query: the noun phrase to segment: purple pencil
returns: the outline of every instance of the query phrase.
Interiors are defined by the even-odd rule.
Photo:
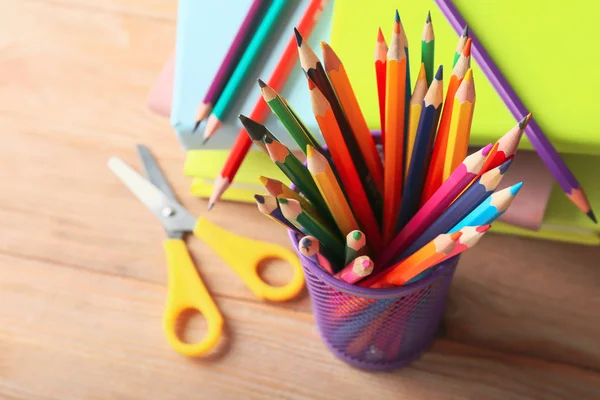
[[[535,121],[531,117],[525,132],[535,150],[570,200],[596,224],[596,218],[582,187],[548,139],[543,133]],[[469,36],[472,40],[471,52],[480,67],[512,114],[517,120],[521,120],[529,112],[512,87],[507,81],[484,48],[473,33],[470,27]],[[451,0],[435,0],[440,9],[450,23],[457,34],[462,33],[463,27],[468,25]]]
[[[243,53],[244,44],[251,40],[253,32],[261,15],[261,9],[266,0],[254,0],[236,35],[231,43],[230,47],[221,64],[202,102],[197,109],[196,117],[197,121],[194,130],[196,130],[201,122],[210,114],[213,106],[217,101],[236,65]]]

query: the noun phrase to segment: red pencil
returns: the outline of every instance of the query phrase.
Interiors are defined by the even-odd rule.
[[[385,124],[386,82],[386,56],[388,51],[388,47],[382,32],[381,28],[379,28],[377,41],[375,51],[375,67],[377,87],[380,116],[381,144],[385,144]]]
[[[220,173],[215,179],[211,196],[208,205],[209,211],[231,184],[244,159],[253,144],[244,128],[242,128],[239,132],[237,137],[232,147],[227,160]],[[291,37],[276,67],[267,83],[271,87],[277,91],[281,91],[295,64],[298,58],[297,45],[295,36]],[[328,0],[311,0],[297,28],[303,36],[308,37],[311,33]],[[270,109],[261,95],[249,116],[253,120],[259,122],[264,123],[270,113]]]

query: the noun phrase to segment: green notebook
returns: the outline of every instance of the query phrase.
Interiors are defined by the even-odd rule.
[[[600,7],[593,0],[581,0],[553,4],[545,0],[489,0],[483,1],[455,0],[454,3],[493,59],[559,152],[600,155],[600,136],[596,118],[600,80],[593,75],[599,56],[593,44],[600,35]],[[413,88],[419,68],[422,31],[427,12],[431,11],[435,40],[435,66],[443,63],[447,87],[458,37],[433,0],[379,0],[375,2],[343,1],[335,1],[330,43],[343,62],[371,129],[379,129],[379,115],[373,57],[378,27],[381,27],[388,44],[391,37],[395,10],[398,9],[409,39],[409,56]],[[471,145],[484,145],[495,140],[517,123],[476,63],[472,62],[477,94],[471,137]],[[530,143],[525,137],[521,147],[531,149]]]

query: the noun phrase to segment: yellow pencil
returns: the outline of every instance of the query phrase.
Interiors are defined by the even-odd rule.
[[[443,175],[443,180],[446,180],[467,155],[468,144],[469,140],[475,102],[475,88],[471,68],[469,68],[455,95],[451,121],[449,130],[448,143],[446,150]]]
[[[307,145],[307,166],[335,221],[342,234],[345,236],[352,231],[359,229],[359,226],[353,214],[351,209],[327,159],[322,154],[315,150],[312,146]]]
[[[411,160],[414,142],[415,140],[421,114],[423,101],[428,88],[424,63],[421,63],[420,69],[413,93],[410,101],[409,128],[406,146],[407,148],[405,164],[405,178],[407,176]]]

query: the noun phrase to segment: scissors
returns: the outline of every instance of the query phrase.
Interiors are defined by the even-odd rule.
[[[280,246],[239,236],[219,227],[203,217],[195,218],[177,200],[147,147],[139,144],[137,150],[143,166],[146,179],[121,160],[112,156],[108,162],[108,167],[162,223],[168,237],[163,243],[168,265],[168,291],[166,305],[163,316],[163,328],[168,342],[178,353],[192,357],[201,356],[210,351],[217,343],[222,333],[223,317],[197,271],[184,241],[184,233],[191,232],[207,245],[225,261],[243,281],[248,288],[259,298],[277,302],[285,301],[293,298],[300,293],[304,285],[304,277],[299,259],[292,251]],[[196,343],[184,343],[176,333],[176,321],[183,312],[190,309],[198,310],[207,321],[207,332],[202,340]],[[289,263],[293,269],[293,278],[287,285],[275,287],[263,281],[258,273],[259,264],[266,259],[280,259]]]

